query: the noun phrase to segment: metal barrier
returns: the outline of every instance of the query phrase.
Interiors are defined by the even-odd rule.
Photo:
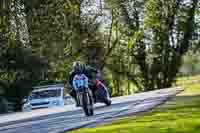
[[[11,113],[17,111],[17,109],[20,105],[17,104],[17,100],[14,98],[6,98],[2,96],[0,96],[0,113]]]
[[[7,104],[7,113],[11,113],[15,111],[15,105],[17,104],[10,102],[5,103]]]

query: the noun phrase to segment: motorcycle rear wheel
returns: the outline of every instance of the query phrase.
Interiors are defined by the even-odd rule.
[[[107,99],[105,99],[104,102],[106,105],[106,106],[110,106],[112,102],[111,100]]]

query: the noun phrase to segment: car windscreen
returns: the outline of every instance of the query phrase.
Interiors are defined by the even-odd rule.
[[[39,99],[46,98],[55,97],[59,97],[61,94],[61,89],[57,89],[53,90],[47,90],[32,92],[32,93],[30,97],[30,99]]]

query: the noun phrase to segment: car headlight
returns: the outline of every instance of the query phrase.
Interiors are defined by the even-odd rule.
[[[60,104],[59,101],[55,100],[57,101],[52,101],[52,105],[56,105],[56,106]]]

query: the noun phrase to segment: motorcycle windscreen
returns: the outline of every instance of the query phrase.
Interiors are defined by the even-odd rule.
[[[88,88],[88,78],[83,74],[78,74],[74,76],[73,81],[73,88],[77,91],[84,88]]]

